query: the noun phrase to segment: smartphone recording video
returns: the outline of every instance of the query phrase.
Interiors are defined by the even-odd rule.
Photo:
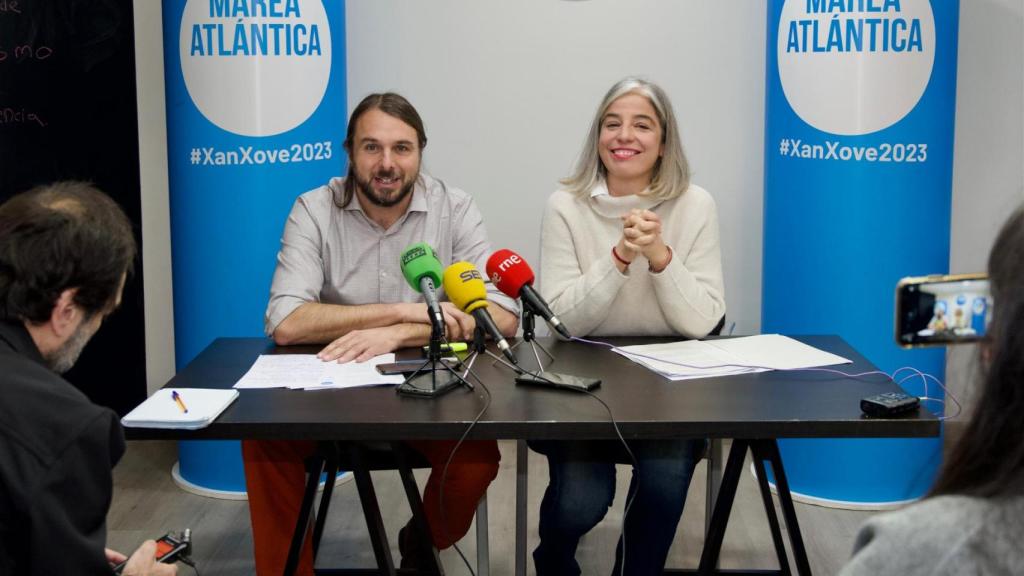
[[[972,342],[979,340],[985,335],[991,316],[992,303],[987,275],[982,274],[944,275],[904,278],[898,284],[896,290],[896,342],[903,347],[936,346]]]

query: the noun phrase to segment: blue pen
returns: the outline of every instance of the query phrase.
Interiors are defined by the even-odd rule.
[[[172,398],[177,404],[180,409],[183,413],[188,413],[188,409],[184,403],[182,398],[177,391],[172,391]]]

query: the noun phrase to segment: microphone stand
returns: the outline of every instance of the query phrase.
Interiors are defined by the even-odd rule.
[[[538,347],[550,360],[549,365],[555,361],[554,356],[541,344],[535,340],[535,318],[538,314],[537,310],[524,299],[522,313],[523,339],[509,349],[514,350],[522,341],[529,342],[538,365],[536,372],[529,372],[517,366],[512,366],[496,355],[491,354],[496,360],[493,364],[500,362],[517,372],[516,384],[526,384],[577,391],[589,391],[600,384],[600,379],[551,372],[547,371],[537,351]]]
[[[434,398],[450,391],[461,384],[472,390],[473,386],[450,365],[442,358],[441,347],[441,342],[443,335],[443,326],[433,321],[428,349],[428,356],[424,363],[413,373],[407,377],[403,383],[396,388],[397,393],[413,396]]]
[[[513,345],[511,348],[513,350],[524,342],[528,342],[530,345],[538,366],[538,371],[544,371],[545,367],[538,353],[538,347],[547,356],[551,364],[555,360],[554,356],[541,344],[535,340],[535,322],[536,312],[527,300],[523,299],[522,302],[523,307],[521,316],[522,320],[523,333],[522,340]]]
[[[486,346],[486,337],[483,329],[478,325],[474,332],[474,337],[472,347],[474,353],[471,359],[475,361],[476,357],[483,353],[493,358],[492,366],[499,363],[512,370],[518,374],[524,372],[521,368],[510,363],[503,357],[490,351]],[[512,346],[509,350],[513,350],[516,346]]]

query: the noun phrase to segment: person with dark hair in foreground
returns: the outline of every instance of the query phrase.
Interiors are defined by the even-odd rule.
[[[1024,574],[1024,433],[1024,246],[1024,206],[1018,208],[1004,225],[991,251],[988,264],[993,303],[993,318],[987,334],[980,346],[981,396],[961,438],[955,443],[928,498],[899,511],[880,515],[867,521],[856,538],[853,557],[841,572],[841,576],[896,575]]]
[[[421,172],[422,153],[427,141],[420,115],[406,98],[394,93],[369,94],[352,111],[344,144],[350,163],[345,178],[332,178],[326,185],[298,197],[285,225],[266,314],[266,332],[279,344],[328,344],[318,355],[325,361],[360,362],[397,349],[428,344],[431,323],[423,297],[403,279],[399,256],[408,245],[424,241],[434,248],[443,264],[467,260],[482,269],[491,251],[480,212],[469,195]],[[500,454],[495,440],[463,442],[445,467],[456,441],[409,439],[408,444],[430,461],[432,470],[424,491],[423,502],[432,542],[420,542],[410,523],[398,533],[402,568],[430,566],[430,545],[443,550],[458,541],[469,529],[478,502],[497,474]],[[316,450],[314,441],[244,441],[242,446],[255,552],[256,573],[263,576],[280,574],[286,563],[289,545],[301,504],[306,471],[302,461]],[[516,302],[492,288],[487,289],[494,321],[505,336],[514,336],[518,322]],[[441,303],[449,341],[473,338],[475,319],[447,302]],[[313,575],[312,538],[306,538],[296,575]],[[443,510],[440,503],[444,476]]]
[[[129,221],[115,202],[88,183],[66,182],[36,188],[14,197],[0,207],[0,455],[0,575],[112,575],[112,564],[125,561],[125,555],[104,548],[106,537],[105,517],[112,498],[111,469],[125,452],[123,433],[115,412],[97,405],[58,375],[70,369],[106,317],[118,307],[126,277],[137,253]],[[155,562],[156,543],[148,540],[130,557],[123,575],[173,575],[177,567]]]

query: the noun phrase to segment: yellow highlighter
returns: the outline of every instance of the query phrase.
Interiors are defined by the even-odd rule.
[[[464,342],[451,342],[453,343],[441,344],[440,347],[441,354],[450,353],[457,353],[466,352],[468,349],[468,344]],[[424,354],[429,353],[429,346],[424,346],[422,347]]]

